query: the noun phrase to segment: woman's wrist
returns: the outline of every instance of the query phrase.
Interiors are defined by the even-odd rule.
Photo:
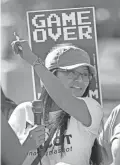
[[[32,67],[34,63],[37,59],[37,56],[33,56],[31,57],[30,58],[29,63]]]

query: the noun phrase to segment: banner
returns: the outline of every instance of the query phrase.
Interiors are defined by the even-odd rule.
[[[95,99],[101,104],[102,104],[102,99],[100,82],[99,73],[98,60],[97,39],[96,31],[95,12],[94,7],[84,7],[82,8],[77,8],[61,9],[51,10],[35,11],[31,11],[27,12],[27,20],[28,26],[29,40],[32,51],[38,56],[40,56],[44,61],[46,57],[46,56],[55,45],[63,43],[71,43],[79,47],[87,52],[88,52],[89,56],[90,56],[91,64],[95,67],[97,75],[96,76],[93,80],[90,86],[89,95],[91,97]],[[38,98],[40,94],[41,89],[40,86],[40,81],[33,69],[34,81],[35,97]]]

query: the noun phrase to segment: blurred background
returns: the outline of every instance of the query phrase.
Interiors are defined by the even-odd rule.
[[[24,101],[28,101],[33,99],[32,81],[31,69],[29,65],[19,58],[19,56],[14,56],[11,46],[11,42],[15,39],[13,35],[14,31],[18,33],[20,37],[28,40],[26,12],[27,11],[46,9],[64,8],[68,8],[83,7],[95,6],[96,12],[97,33],[98,43],[99,62],[100,76],[101,85],[103,101],[103,105],[105,116],[105,121],[111,111],[116,105],[120,104],[120,0],[43,0],[1,0],[1,81],[1,85],[5,95],[11,99],[18,104],[19,103]]]

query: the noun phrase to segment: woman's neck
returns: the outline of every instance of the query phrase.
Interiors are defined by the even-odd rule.
[[[61,110],[57,105],[55,102],[53,102],[51,107],[50,112],[58,111]]]

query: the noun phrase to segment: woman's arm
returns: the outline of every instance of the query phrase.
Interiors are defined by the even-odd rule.
[[[59,107],[68,113],[72,116],[73,116],[78,120],[84,124],[84,125],[89,126],[91,125],[91,119],[89,111],[87,106],[84,100],[75,98],[76,97],[72,96],[71,91],[68,89],[66,89],[59,79],[50,72],[46,67],[41,64],[35,66],[35,70],[38,75],[42,81],[47,91],[51,97]],[[30,64],[32,65],[33,63],[37,58],[31,51],[29,46],[27,42],[23,41],[25,42],[21,42],[21,44],[23,51],[21,57],[25,60]]]
[[[26,147],[20,145],[19,141],[17,137],[13,131],[12,129],[7,122],[7,121],[2,113],[1,114],[1,158],[3,162],[7,165],[21,165],[25,159],[27,155],[28,151],[26,148]]]

